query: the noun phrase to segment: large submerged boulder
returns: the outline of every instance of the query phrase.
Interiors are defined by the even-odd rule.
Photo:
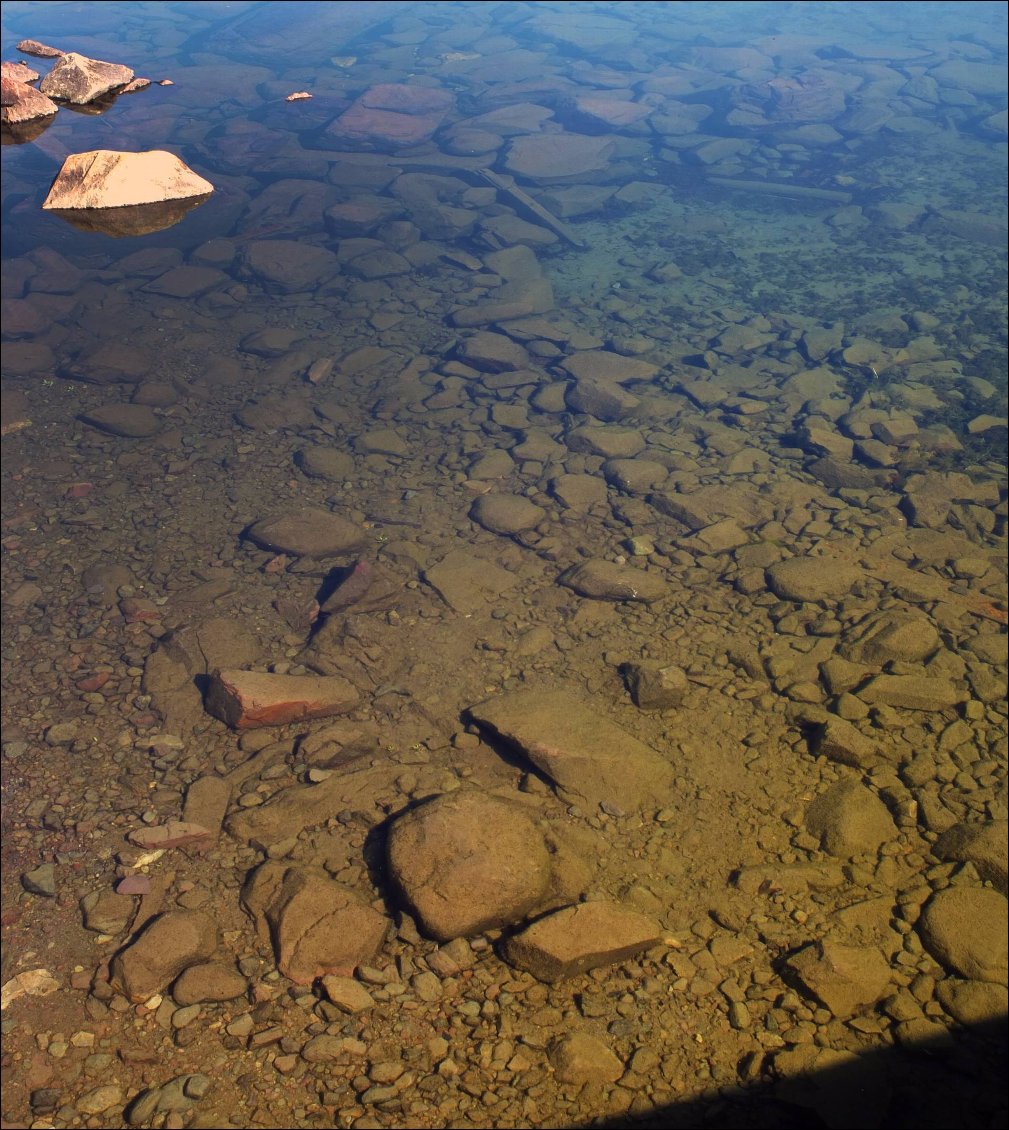
[[[206,196],[214,191],[214,186],[191,170],[181,159],[169,152],[158,150],[136,153],[107,150],[96,150],[67,156],[42,206],[46,210],[100,209],[158,203]]]

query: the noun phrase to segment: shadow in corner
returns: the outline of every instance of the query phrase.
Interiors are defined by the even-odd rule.
[[[1009,1125],[1007,1102],[1007,1025],[1004,1019],[955,1030],[946,1038],[883,1049],[855,1057],[846,1055],[834,1066],[771,1081],[765,1077],[749,1085],[720,1089],[719,1094],[574,1126],[619,1130],[688,1130],[711,1127],[720,1130],[1001,1130]]]

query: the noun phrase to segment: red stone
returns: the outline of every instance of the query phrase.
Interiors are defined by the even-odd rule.
[[[151,601],[145,598],[125,598],[119,602],[119,609],[128,624],[152,622],[160,620],[163,615],[162,610]]]
[[[95,692],[105,685],[109,680],[110,676],[110,672],[99,672],[99,673],[81,680],[77,684],[77,689],[82,692],[87,693]]]
[[[66,491],[66,497],[73,499],[83,498],[89,495],[94,488],[94,484],[87,482],[73,483]]]
[[[357,705],[359,697],[356,687],[338,676],[295,676],[236,670],[219,670],[211,678],[206,698],[207,711],[233,728],[243,730],[347,713]]]
[[[151,889],[151,880],[149,876],[137,874],[124,877],[116,886],[115,890],[117,894],[126,895],[144,895],[149,893]]]

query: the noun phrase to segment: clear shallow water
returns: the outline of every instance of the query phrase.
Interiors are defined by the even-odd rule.
[[[714,891],[741,865],[788,866],[828,855],[802,822],[808,799],[847,775],[886,795],[901,825],[842,892],[848,901],[942,886],[927,852],[948,823],[1005,819],[1005,14],[1001,5],[779,4],[184,4],[6,4],[3,57],[27,36],[174,80],[116,100],[101,116],[65,108],[35,141],[3,147],[4,397],[14,426],[4,442],[5,764],[10,791],[7,870],[25,937],[47,939],[53,926],[18,886],[18,875],[55,852],[99,875],[129,825],[179,816],[184,792],[199,775],[238,765],[251,748],[154,678],[172,642],[198,632],[236,666],[343,671],[363,693],[359,716],[400,768],[360,804],[375,822],[450,786],[513,788],[520,774],[461,728],[460,711],[491,695],[524,688],[570,688],[676,764],[677,794],[661,821],[543,800],[544,814],[602,837],[580,853],[600,865],[594,889],[627,900],[703,950]],[[783,990],[770,956],[814,941],[835,904],[781,900],[742,907],[755,957],[743,976],[756,1027],[735,1040],[704,993],[682,997],[689,1020],[662,1012],[672,962],[625,974],[635,1013],[599,1013],[621,1058],[659,1041],[672,1077],[694,1078],[689,1029],[706,1034],[711,1080],[732,1086],[741,1055],[775,1048],[781,1026],[816,1015],[764,1016]],[[100,147],[172,150],[215,185],[213,197],[172,228],[132,239],[84,233],[39,207],[65,155]],[[256,520],[309,505],[336,513],[362,531],[381,577],[370,605],[313,636],[313,619],[334,581],[327,559],[260,548],[245,534]],[[424,1096],[383,1116],[392,1122],[559,1125],[617,1111],[547,1092],[537,1112],[506,1092],[535,1086],[481,1068],[485,1050],[466,1044],[457,1053],[508,1106]],[[333,127],[370,88],[389,83],[449,94],[451,105],[428,139],[405,147]],[[801,731],[820,710],[854,722],[902,772],[857,770],[810,756]],[[690,676],[689,710],[673,716],[636,709],[618,671],[640,657],[680,665]],[[243,842],[186,872],[247,950],[234,888],[261,857]],[[823,669],[832,658],[928,683],[953,705],[876,701]],[[291,743],[280,767],[242,787],[240,806],[251,811],[304,779],[304,758]],[[818,583],[792,597],[766,571],[787,555],[830,563]],[[317,862],[347,848],[337,829],[298,837],[289,858]],[[891,1025],[874,1011],[864,1039],[815,1021],[830,1049],[862,1050]],[[98,960],[70,902],[61,930],[84,969]],[[908,930],[886,944],[925,979],[938,973]],[[339,875],[371,900],[361,833]],[[598,560],[635,573],[596,574],[588,593],[567,586],[571,567]],[[540,1069],[536,1007],[515,1006],[513,1021]],[[276,1125],[310,1123],[283,1086],[268,1101]],[[649,605],[624,599],[642,572],[667,595]],[[908,625],[927,649],[864,642]],[[580,364],[631,375],[577,388]],[[202,1027],[186,1066],[222,1051]],[[512,976],[484,954],[474,986]],[[139,436],[123,433],[122,407],[146,409]],[[658,1107],[677,1093],[654,1073],[650,1100]],[[65,745],[45,737],[60,722],[72,725]],[[856,568],[850,592],[830,580]],[[504,500],[495,518],[473,503]],[[347,1125],[363,1114],[344,1096]]]

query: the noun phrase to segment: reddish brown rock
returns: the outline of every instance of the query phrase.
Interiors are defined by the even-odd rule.
[[[297,676],[235,670],[219,670],[211,676],[205,703],[207,711],[234,729],[242,730],[261,727],[283,725],[290,722],[342,714],[354,708],[358,701],[358,692],[352,684],[336,676]]]
[[[575,353],[561,362],[561,366],[576,380],[581,380],[616,383],[627,383],[635,381],[650,382],[659,372],[659,366],[639,359],[625,356],[605,350],[588,350]]]
[[[735,120],[731,115],[753,115],[759,125],[761,118],[769,122],[790,123],[831,121],[846,109],[845,92],[831,72],[805,71],[793,76],[778,76],[764,83],[747,85],[740,88],[734,97],[736,108],[730,115],[730,121]]]
[[[384,939],[389,924],[383,916],[364,903],[350,890],[332,881],[324,871],[312,868],[267,862],[254,871],[242,891],[242,905],[253,918],[261,941],[272,944],[279,970],[297,984],[311,984],[316,978],[332,974],[349,977],[357,966],[371,961]]]
[[[512,803],[474,791],[460,791],[441,795],[396,819],[388,837],[388,870],[425,932],[440,941],[477,934],[485,930],[519,922],[545,898],[550,878],[550,856],[541,832],[526,813]]]
[[[232,1000],[244,996],[249,984],[237,971],[229,965],[217,962],[207,962],[191,966],[179,977],[172,989],[172,994],[177,1004],[184,1006],[207,1002],[220,1002]]]
[[[17,45],[17,50],[22,53],[41,58],[60,58],[66,53],[61,50],[30,39],[21,40]]]
[[[352,523],[329,511],[313,507],[307,507],[297,511],[265,517],[255,522],[248,530],[248,537],[262,548],[296,556],[329,557],[349,553],[361,548],[365,540],[365,533]]]
[[[97,408],[90,412],[81,415],[81,421],[95,428],[112,435],[129,438],[145,438],[155,434],[161,429],[161,420],[149,407],[132,404],[109,404]]]
[[[153,919],[131,944],[117,954],[111,964],[111,983],[132,1001],[141,1002],[166,989],[186,968],[209,959],[217,949],[219,938],[217,925],[211,917],[196,911],[177,910],[168,912]]]
[[[43,209],[97,209],[156,203],[204,196],[214,191],[213,184],[196,174],[173,154],[158,150],[136,153],[126,153],[110,150],[97,150],[68,156],[42,205]]]
[[[597,967],[626,960],[659,943],[662,929],[653,920],[618,903],[597,901],[564,908],[542,918],[507,940],[504,957],[512,964],[531,973],[541,981],[552,982],[580,974]]]
[[[0,303],[0,319],[5,339],[12,338],[30,337],[43,332],[49,327],[47,321],[29,299],[5,298]]]
[[[406,147],[416,145],[429,139],[437,129],[453,102],[451,94],[440,89],[401,84],[381,84],[371,88],[331,124],[326,133],[346,142],[372,144],[377,146]]]
[[[39,78],[39,74],[22,61],[14,62],[3,61],[0,65],[0,77],[22,83],[30,83],[35,81]]]
[[[439,88],[422,87],[406,84],[380,84],[372,87],[358,99],[360,104],[368,108],[400,113],[415,116],[423,116],[434,113],[444,114],[452,107],[453,99],[450,93]]]
[[[5,76],[0,79],[0,119],[4,124],[14,126],[24,123],[52,116],[58,111],[57,105],[39,91],[23,82]]]
[[[62,55],[49,73],[41,80],[40,89],[47,96],[74,104],[86,104],[107,93],[131,82],[135,72],[123,65],[95,59],[73,52]]]
[[[477,704],[467,711],[473,720],[519,748],[528,760],[555,783],[564,798],[575,803],[606,803],[628,809],[658,804],[672,781],[674,768],[659,754],[606,718],[592,712],[578,699],[562,691],[517,691]]]

